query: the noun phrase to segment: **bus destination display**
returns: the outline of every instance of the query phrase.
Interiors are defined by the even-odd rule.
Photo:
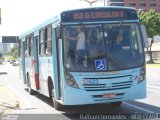
[[[61,15],[61,21],[64,22],[72,21],[73,22],[84,22],[89,21],[87,22],[94,21],[107,21],[114,20],[112,21],[121,20],[128,20],[132,19],[133,21],[133,19],[137,20],[138,18],[136,11],[132,9],[127,10],[125,9],[86,9],[82,10],[78,10],[63,12]]]

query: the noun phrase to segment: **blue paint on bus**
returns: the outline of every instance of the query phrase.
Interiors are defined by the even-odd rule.
[[[64,105],[75,105],[92,104],[112,102],[118,103],[123,101],[130,100],[141,99],[146,97],[146,82],[145,71],[143,38],[139,20],[135,9],[126,7],[101,7],[97,8],[91,8],[76,10],[65,11],[61,13],[61,18],[54,17],[20,36],[20,44],[25,44],[20,48],[21,54],[21,75],[25,79],[26,83],[30,82],[30,88],[33,90],[38,91],[44,95],[54,98],[54,102],[63,104]],[[83,35],[84,40],[83,41],[79,34]],[[121,47],[117,46],[121,44]],[[77,59],[81,57],[81,60]],[[57,106],[54,108],[58,109]],[[120,16],[119,11],[121,11]]]

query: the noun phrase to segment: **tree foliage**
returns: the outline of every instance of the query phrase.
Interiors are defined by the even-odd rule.
[[[2,64],[2,58],[3,60],[2,54],[0,51],[0,64]]]
[[[151,38],[151,42],[149,47],[147,48],[147,52],[149,53],[151,60],[151,62],[154,62],[152,56],[152,51],[151,49],[154,42],[154,36],[159,35],[160,35],[160,26],[159,28],[160,24],[160,13],[158,13],[154,10],[152,9],[148,12],[140,11],[138,14],[140,19],[143,23],[145,25],[148,37],[149,38]]]
[[[16,47],[12,49],[10,53],[11,55],[11,57],[12,55],[14,59],[17,59],[18,57],[18,48]]]
[[[2,53],[0,51],[0,59],[2,57]]]

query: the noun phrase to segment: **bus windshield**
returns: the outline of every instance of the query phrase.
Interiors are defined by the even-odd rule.
[[[119,23],[115,24],[104,24],[82,25],[68,25],[63,27],[63,59],[65,68],[71,71],[88,71],[92,72],[97,71],[114,71],[128,69],[138,67],[143,64],[144,60],[142,59],[144,58],[143,47],[140,33],[140,29],[138,23]]]

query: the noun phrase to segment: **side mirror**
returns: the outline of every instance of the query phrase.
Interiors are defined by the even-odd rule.
[[[141,30],[144,43],[146,49],[147,48],[149,47],[149,41],[147,35],[146,29],[144,25],[142,23],[140,26]]]

